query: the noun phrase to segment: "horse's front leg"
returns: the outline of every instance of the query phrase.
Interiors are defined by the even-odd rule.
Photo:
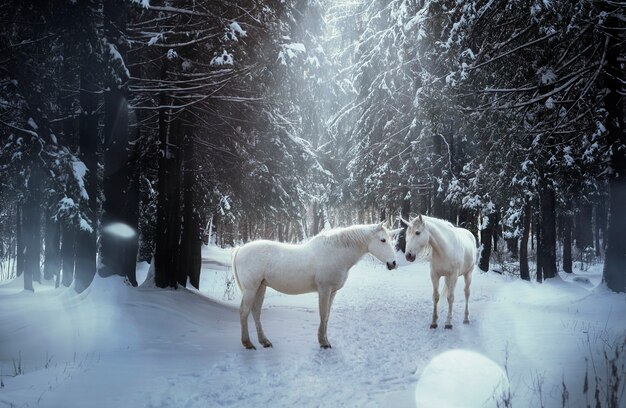
[[[452,311],[454,299],[454,293],[456,284],[458,277],[458,273],[453,273],[445,277],[445,283],[447,291],[448,308],[448,312],[444,328],[447,329],[452,329],[451,319],[452,317]]]
[[[440,276],[431,271],[431,277],[433,289],[433,309],[432,322],[430,326],[431,329],[435,329],[438,327],[437,322],[438,316],[437,311],[437,307],[439,299],[439,291],[438,291]]]
[[[318,331],[318,340],[321,348],[327,349],[328,348],[332,348],[327,338],[327,328],[330,311],[331,304],[334,297],[334,292],[328,287],[318,288],[319,300],[319,305],[320,323]]]

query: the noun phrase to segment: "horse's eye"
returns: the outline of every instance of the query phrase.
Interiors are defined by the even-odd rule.
[[[381,242],[384,243],[386,242],[386,239],[382,238],[384,239],[381,239]]]
[[[420,231],[416,231],[415,234],[416,235],[420,235]]]

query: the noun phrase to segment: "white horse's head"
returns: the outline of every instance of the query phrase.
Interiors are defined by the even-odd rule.
[[[368,244],[368,252],[381,261],[384,262],[389,270],[395,269],[397,265],[395,252],[391,243],[391,239],[388,232],[384,227],[382,222],[374,227],[373,235]]]
[[[406,237],[405,256],[408,262],[414,262],[418,254],[427,246],[430,238],[428,229],[426,226],[421,214],[420,214],[409,222],[400,218],[401,221],[407,225]]]

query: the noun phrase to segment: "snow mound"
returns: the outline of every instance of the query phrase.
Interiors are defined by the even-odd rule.
[[[500,366],[488,358],[476,352],[458,349],[454,349],[437,355],[425,368],[417,384],[415,392],[416,407],[473,407],[495,406],[509,393],[509,382],[506,374]]]

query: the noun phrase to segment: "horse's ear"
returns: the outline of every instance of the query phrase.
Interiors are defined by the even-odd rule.
[[[402,231],[403,231],[404,228],[396,228],[398,229],[389,230],[388,232],[390,236],[394,237]]]
[[[376,229],[379,230],[383,230],[384,228],[383,223],[384,225],[384,222],[380,222],[377,226]]]
[[[418,219],[420,223],[423,223],[424,221],[422,217],[422,214],[420,213],[418,213]]]
[[[401,223],[402,226],[403,224],[403,227],[408,227],[410,225],[410,221],[406,221],[406,220],[401,217],[403,216],[399,216],[398,219]]]

